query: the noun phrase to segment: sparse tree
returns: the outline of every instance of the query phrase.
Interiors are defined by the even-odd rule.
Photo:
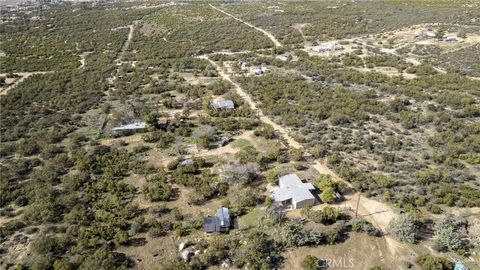
[[[256,180],[259,174],[259,168],[257,164],[253,163],[248,163],[244,164],[230,164],[222,166],[222,171],[220,175],[220,179],[227,182],[234,183],[240,183],[244,184],[252,182]]]

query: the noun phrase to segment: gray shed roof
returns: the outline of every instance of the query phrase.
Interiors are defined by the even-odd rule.
[[[274,188],[271,194],[274,200],[278,202],[282,202],[286,200],[292,199],[293,202],[299,202],[304,200],[313,199],[315,198],[310,191],[316,188],[310,183],[303,183],[300,179],[296,174],[289,174],[279,178],[279,187]]]
[[[229,212],[228,208],[222,207],[217,210],[217,215],[212,217],[208,217],[204,218],[204,228],[205,232],[209,233],[218,232],[228,232],[230,228],[231,222],[230,224],[230,219]]]
[[[147,127],[145,122],[138,122],[134,123],[128,124],[113,128],[113,131],[122,131],[133,130],[146,129]]]
[[[223,101],[219,101],[213,104],[214,107],[218,109],[234,109],[235,106],[233,101],[231,100],[221,100]]]

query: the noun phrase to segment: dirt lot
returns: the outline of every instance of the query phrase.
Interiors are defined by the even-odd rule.
[[[406,259],[413,261],[415,257],[403,258],[392,255],[388,250],[388,244],[386,238],[377,238],[369,236],[365,234],[357,233],[352,233],[349,238],[345,242],[337,244],[331,246],[307,247],[298,248],[285,252],[285,261],[283,269],[300,269],[303,258],[308,255],[313,255],[324,261],[322,265],[329,265],[328,269],[368,269],[374,266],[379,266],[383,269],[407,269],[406,265],[402,261]]]

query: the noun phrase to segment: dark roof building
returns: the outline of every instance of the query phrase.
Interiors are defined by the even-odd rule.
[[[217,215],[212,217],[205,217],[204,220],[204,229],[206,233],[227,232],[229,231],[231,223],[230,222],[230,218],[228,208],[227,208],[222,207],[217,210]]]

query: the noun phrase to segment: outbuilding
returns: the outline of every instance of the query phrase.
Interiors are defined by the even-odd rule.
[[[260,75],[266,72],[267,70],[267,68],[262,66],[260,67],[253,67],[251,70],[251,72],[255,75]]]
[[[226,109],[231,110],[235,108],[235,105],[233,101],[231,100],[223,100],[212,103],[212,107],[216,110],[222,110]]]
[[[112,129],[112,131],[116,134],[121,135],[125,134],[129,134],[137,132],[144,132],[147,130],[147,126],[145,122],[137,122],[129,124],[119,126]]]
[[[453,42],[457,41],[457,38],[454,36],[444,36],[444,41],[449,42]]]
[[[321,44],[317,46],[312,47],[312,50],[316,52],[330,52],[339,51],[345,49],[341,46],[338,46],[334,43],[328,43],[324,44]]]
[[[216,216],[209,216],[204,218],[204,231],[207,233],[228,232],[230,228],[231,225],[229,212],[228,208],[222,207],[217,210],[217,212]]]

